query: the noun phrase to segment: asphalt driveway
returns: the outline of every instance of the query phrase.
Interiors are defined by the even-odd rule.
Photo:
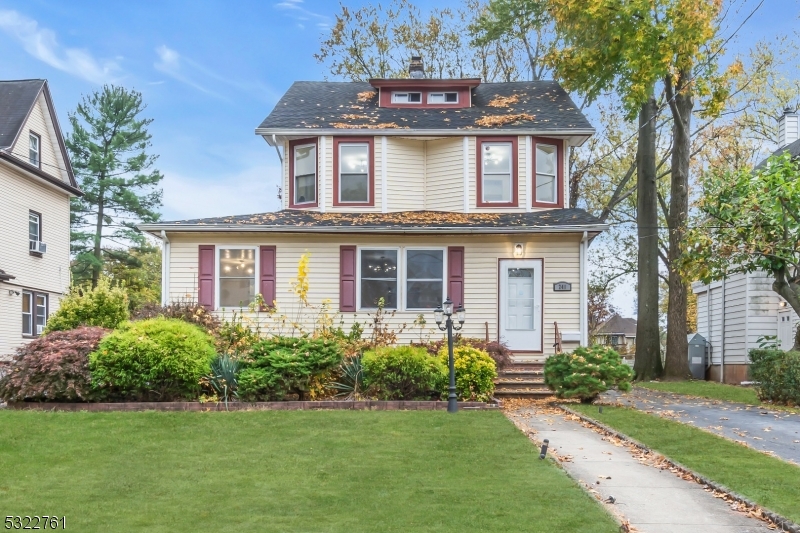
[[[688,397],[675,394],[638,388],[634,388],[631,393],[608,392],[601,397],[603,401],[618,403],[708,430],[733,440],[746,442],[752,448],[773,454],[777,457],[800,465],[800,415],[792,413],[733,403]]]

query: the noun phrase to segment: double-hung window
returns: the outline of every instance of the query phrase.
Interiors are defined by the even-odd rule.
[[[40,168],[40,161],[41,163],[40,154],[40,136],[30,131],[29,136],[29,160],[30,164]]]
[[[445,248],[416,248],[410,247],[405,249],[391,248],[363,248],[359,250],[359,307],[363,309],[375,309],[382,298],[385,309],[423,310],[436,308],[444,300],[445,276]]]
[[[233,247],[229,248],[219,248],[218,265],[218,306],[224,308],[246,307],[253,302],[256,294],[257,256],[256,247]]]
[[[29,210],[29,240],[31,244],[37,242],[41,241],[41,215],[38,213]],[[33,249],[32,245],[30,249]]]
[[[562,173],[563,158],[562,153],[563,141],[556,139],[546,139],[533,137],[532,141],[533,155],[533,179],[534,195],[532,205],[536,207],[561,207],[563,203],[561,190],[563,186]]]
[[[41,293],[30,291],[22,291],[22,334],[26,336],[37,336],[42,334],[47,321],[48,295]]]
[[[316,140],[290,141],[290,207],[311,207],[317,205],[317,147]]]
[[[479,138],[477,144],[479,174],[478,179],[478,206],[491,207],[517,207],[517,138]]]
[[[373,138],[334,138],[334,182],[335,192],[334,205],[365,206],[370,206],[374,204],[373,177]]]

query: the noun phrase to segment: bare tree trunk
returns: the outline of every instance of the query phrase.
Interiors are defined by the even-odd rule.
[[[687,72],[681,72],[673,95],[670,89],[671,80],[665,80],[673,118],[673,145],[671,165],[671,185],[669,209],[667,224],[669,232],[668,269],[668,294],[667,333],[665,368],[666,379],[681,380],[690,378],[691,374],[688,362],[687,315],[687,285],[679,270],[679,262],[684,251],[684,240],[688,215],[688,197],[689,167],[691,152],[691,118],[693,103],[691,90],[686,84],[691,74]]]
[[[656,180],[656,120],[657,104],[652,92],[650,98],[642,105],[639,115],[639,128],[637,151],[637,198],[638,262],[638,299],[636,349],[634,368],[636,380],[649,380],[659,377],[662,373],[658,317],[658,288],[659,284],[658,267],[658,206]]]

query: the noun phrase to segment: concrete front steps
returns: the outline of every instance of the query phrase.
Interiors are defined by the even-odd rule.
[[[514,356],[514,363],[498,372],[498,377],[495,381],[495,389],[494,396],[499,399],[518,398],[524,398],[531,399],[548,397],[553,394],[544,383],[544,357],[539,361],[530,361]]]

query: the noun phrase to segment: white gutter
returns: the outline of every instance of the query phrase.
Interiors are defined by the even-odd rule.
[[[587,285],[588,275],[587,271],[588,241],[588,231],[584,231],[580,244],[579,250],[580,270],[580,324],[581,346],[588,346],[588,289]]]
[[[265,232],[288,233],[366,233],[411,234],[436,234],[440,233],[459,234],[514,234],[547,233],[577,233],[600,232],[607,230],[609,225],[580,225],[521,227],[422,227],[401,228],[381,226],[320,226],[314,227],[294,225],[281,226],[237,225],[181,224],[177,225],[141,224],[137,228],[152,234],[155,231],[216,232]]]
[[[161,299],[161,305],[165,307],[168,303],[169,297],[169,279],[170,271],[169,267],[170,255],[170,246],[171,244],[164,230],[161,230],[160,235],[162,239],[162,269],[161,290],[162,294]]]

